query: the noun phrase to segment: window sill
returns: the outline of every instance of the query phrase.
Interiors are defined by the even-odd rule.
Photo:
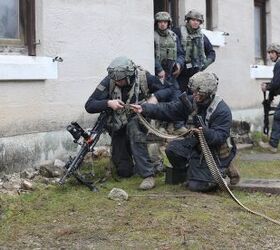
[[[218,31],[214,31],[203,29],[202,28],[202,33],[205,34],[210,41],[213,46],[222,47],[226,46],[225,45],[225,36],[226,36],[229,34],[224,32]]]
[[[271,79],[273,76],[273,66],[261,65],[250,65],[250,77],[253,79]]]
[[[27,56],[5,55],[0,55],[0,81],[7,80],[40,80],[53,79],[57,79],[57,61],[53,62],[52,58],[48,57],[37,57]]]

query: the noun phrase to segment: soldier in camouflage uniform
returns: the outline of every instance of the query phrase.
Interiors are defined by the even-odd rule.
[[[231,162],[236,153],[236,147],[232,141],[232,145],[226,143],[230,137],[230,130],[232,122],[232,116],[229,108],[222,98],[216,95],[218,80],[215,74],[207,72],[199,72],[191,77],[189,82],[189,86],[193,92],[192,96],[183,95],[180,100],[174,103],[160,103],[156,105],[149,104],[137,105],[133,105],[135,112],[142,113],[148,117],[155,119],[171,121],[181,119],[191,114],[196,119],[199,115],[205,124],[199,124],[193,129],[196,134],[198,129],[202,129],[206,140],[219,168],[225,177],[226,173],[231,179],[231,184],[236,184],[239,180],[239,175],[234,167]],[[193,135],[183,139],[171,141],[166,148],[166,154],[174,169],[179,170],[186,175],[186,179],[190,190],[204,192],[214,190],[218,187],[212,176],[204,158],[197,137]]]
[[[273,77],[270,83],[262,83],[261,87],[263,92],[264,91],[269,91],[269,101],[272,102],[275,96],[279,95],[280,93],[280,44],[272,43],[273,44],[269,45],[267,51],[271,61],[275,63],[273,71]],[[262,148],[265,148],[269,150],[269,151],[273,153],[277,153],[278,149],[279,142],[280,136],[280,102],[277,107],[273,116],[273,120],[272,129],[269,141],[268,143],[265,143],[261,141],[259,144]]]
[[[202,14],[195,10],[190,10],[185,16],[185,25],[178,28],[174,29],[174,31],[178,36],[181,42],[185,55],[185,64],[181,72],[181,73],[177,79],[179,83],[181,91],[186,91],[187,89],[189,78],[196,73],[205,69],[212,63],[215,61],[216,54],[209,40],[201,31],[200,25],[204,23],[204,19]]]
[[[184,66],[185,56],[180,42],[177,36],[171,29],[172,20],[168,12],[158,12],[155,16],[154,44],[155,46],[155,72],[158,77],[163,80],[165,79],[170,82],[171,82],[174,88],[174,96],[170,97],[170,101],[177,100],[181,93],[178,83],[176,79],[178,76],[182,67]],[[186,132],[185,123],[184,121],[174,123],[174,129],[173,133],[181,134]],[[171,126],[168,127],[171,128]]]
[[[156,75],[163,79],[167,78],[166,79],[173,82],[177,85],[176,78],[179,74],[180,70],[184,65],[185,56],[180,42],[176,34],[170,29],[171,27],[172,20],[168,12],[158,12],[155,16],[155,29],[154,33],[155,55],[155,71]]]
[[[112,112],[108,119],[107,128],[112,140],[112,160],[117,170],[117,174],[122,177],[130,177],[136,172],[145,179],[140,185],[140,189],[152,189],[155,185],[154,174],[154,165],[150,158],[147,147],[147,131],[139,122],[137,116],[129,110],[125,104],[136,103],[147,100],[147,102],[154,103],[165,100],[171,95],[173,91],[166,82],[163,83],[156,77],[150,74],[146,71],[135,65],[131,60],[126,57],[116,57],[107,68],[108,74],[101,82],[85,104],[86,111],[90,113],[97,113],[108,109]]]

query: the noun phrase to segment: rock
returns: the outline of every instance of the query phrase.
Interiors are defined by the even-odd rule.
[[[38,171],[36,171],[33,169],[27,169],[23,171],[20,173],[20,178],[27,179],[33,179],[37,174],[38,176]]]
[[[21,184],[21,188],[25,190],[32,190],[33,188],[33,184],[30,182],[26,180],[23,180]]]
[[[116,201],[128,200],[128,194],[122,189],[117,188],[113,188],[108,195],[108,198]]]
[[[45,177],[50,178],[62,176],[63,172],[64,172],[62,168],[52,165],[43,165],[45,166],[41,166],[39,171],[40,175],[44,176]]]
[[[54,162],[54,166],[57,167],[62,168],[63,169],[66,163],[58,159],[57,158]]]
[[[111,153],[110,155],[110,147],[106,146],[97,146],[99,147],[95,147],[93,152],[92,154],[94,158],[110,157]]]

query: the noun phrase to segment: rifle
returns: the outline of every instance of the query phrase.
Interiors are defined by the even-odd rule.
[[[65,173],[59,181],[59,184],[62,185],[65,183],[66,179],[73,175],[78,181],[88,187],[93,191],[98,191],[97,187],[96,187],[92,181],[86,180],[86,178],[79,173],[79,169],[85,157],[88,152],[93,152],[94,148],[98,141],[101,135],[104,131],[108,115],[107,111],[100,112],[100,114],[95,124],[92,129],[88,132],[84,131],[84,130],[77,122],[73,122],[65,128],[70,132],[74,139],[73,142],[81,145],[81,148],[76,156],[73,159],[70,155],[68,162],[65,165]],[[82,142],[79,142],[81,138],[82,138]]]
[[[263,133],[267,135],[269,134],[269,116],[274,114],[274,112],[271,113],[270,111],[274,111],[276,109],[275,107],[271,107],[271,103],[273,99],[270,94],[268,99],[266,93],[266,92],[267,91],[263,91],[263,95],[264,99],[262,103],[264,111],[264,122]]]

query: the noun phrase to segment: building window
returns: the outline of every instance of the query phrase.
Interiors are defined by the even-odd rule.
[[[35,0],[0,0],[0,53],[19,52],[23,54],[36,55],[35,40]]]
[[[255,45],[255,55],[256,63],[259,64],[265,64],[266,62],[266,7],[265,9],[266,1],[264,0],[255,0],[254,3],[255,4],[254,9],[254,17]]]
[[[155,14],[160,11],[165,11],[169,13],[170,13],[173,22],[173,26],[178,26],[179,22],[178,7],[178,0],[154,0],[154,14]]]

